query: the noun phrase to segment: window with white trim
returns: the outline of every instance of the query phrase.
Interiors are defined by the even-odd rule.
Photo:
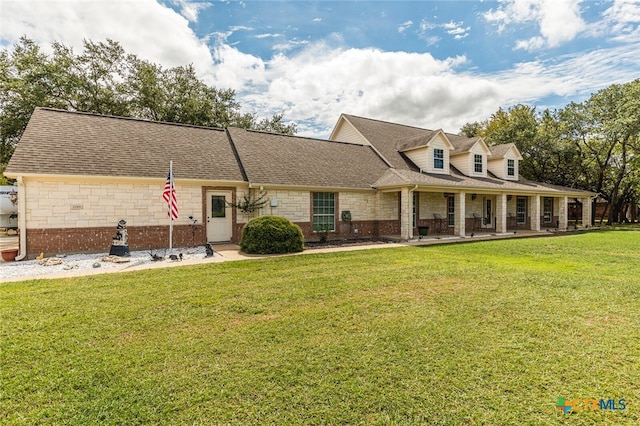
[[[510,177],[514,177],[515,175],[515,160],[513,159],[508,159],[507,162],[507,175]]]
[[[418,205],[419,201],[419,193],[417,192],[413,192],[413,196],[412,217],[412,224],[413,228],[416,228],[417,226]]]
[[[553,198],[549,197],[545,197],[543,203],[543,223],[552,223],[553,217]]]
[[[455,200],[454,196],[450,196],[448,197],[447,198],[447,210],[448,226],[455,226]]]
[[[482,155],[475,154],[474,157],[474,171],[477,173],[482,173],[483,171],[483,159]]]
[[[313,231],[335,231],[335,193],[315,192],[313,194]]]
[[[444,169],[444,149],[434,148],[434,169]]]
[[[525,224],[526,222],[527,197],[517,197],[516,211],[517,217],[517,224]]]

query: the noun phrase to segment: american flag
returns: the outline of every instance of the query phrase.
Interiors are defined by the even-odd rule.
[[[171,220],[174,220],[178,218],[178,208],[173,176],[171,169],[168,174],[163,193],[163,198],[168,204],[168,214]]]

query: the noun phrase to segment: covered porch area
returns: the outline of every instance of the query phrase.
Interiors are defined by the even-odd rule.
[[[494,236],[504,234],[568,231],[570,222],[570,202],[580,203],[582,208],[579,220],[572,221],[572,229],[578,229],[578,222],[583,229],[591,226],[591,194],[585,193],[579,198],[575,194],[531,193],[510,191],[498,192],[483,191],[479,189],[438,189],[416,186],[399,189],[400,239],[405,241],[433,238]]]

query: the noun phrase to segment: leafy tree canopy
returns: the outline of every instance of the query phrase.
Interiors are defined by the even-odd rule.
[[[612,223],[624,220],[624,210],[631,205],[637,205],[640,195],[640,79],[624,84],[614,84],[591,95],[589,99],[581,103],[571,103],[564,108],[556,111],[545,110],[541,113],[526,105],[517,105],[505,110],[501,108],[487,120],[481,122],[467,123],[461,129],[461,134],[469,137],[480,136],[490,145],[513,143],[517,146],[524,158],[520,168],[521,175],[528,179],[597,192],[601,198],[609,202],[608,221]]]
[[[52,55],[43,54],[40,46],[24,36],[11,50],[0,51],[0,174],[4,169],[35,107],[49,107],[77,111],[213,127],[235,127],[248,128],[292,135],[296,133],[296,124],[286,123],[282,114],[276,114],[269,118],[261,118],[255,113],[242,113],[233,90],[210,87],[198,78],[192,65],[167,68],[126,53],[119,43],[109,39],[105,42],[85,41],[83,51],[79,54],[61,43],[52,43]]]

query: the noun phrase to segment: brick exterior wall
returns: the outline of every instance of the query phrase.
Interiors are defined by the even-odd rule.
[[[112,239],[116,233],[115,227],[96,227],[92,228],[67,228],[31,229],[27,230],[27,253],[31,259],[41,253],[50,256],[62,253],[67,254],[85,252],[108,252],[111,246]],[[139,250],[168,248],[169,242],[169,226],[149,226],[143,227],[136,226],[127,228],[128,234],[128,243],[131,250]],[[205,244],[206,240],[205,226],[201,225],[173,225],[173,247],[181,247],[200,246]]]
[[[400,220],[390,221],[373,221],[352,221],[350,226],[348,222],[338,221],[336,232],[328,232],[328,239],[331,240],[361,238],[375,238],[385,236],[397,236],[400,232]],[[319,238],[316,232],[313,232],[311,222],[293,222],[301,228],[305,241],[317,241]],[[244,223],[234,224],[234,242],[239,243],[244,225]],[[353,231],[357,229],[357,234]],[[237,234],[237,241],[235,239]]]

